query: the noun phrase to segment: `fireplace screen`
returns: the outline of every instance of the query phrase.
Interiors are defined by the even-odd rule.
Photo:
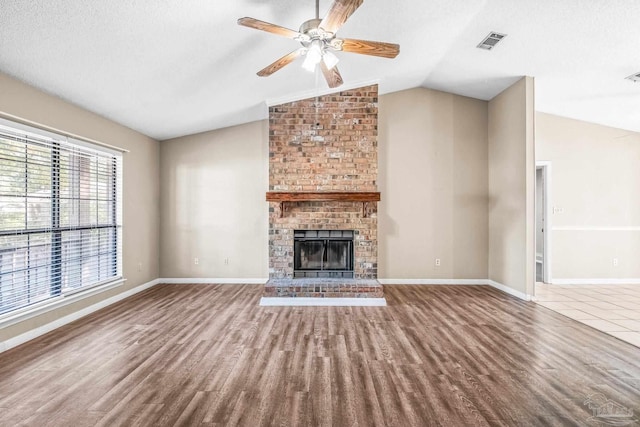
[[[339,278],[353,278],[353,230],[295,230],[294,235],[294,278],[310,277]]]

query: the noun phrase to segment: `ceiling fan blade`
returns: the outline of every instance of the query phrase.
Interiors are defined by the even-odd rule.
[[[368,55],[390,58],[395,58],[399,53],[400,47],[398,44],[354,39],[343,39],[342,51],[347,52]]]
[[[321,69],[329,87],[334,88],[339,86],[343,84],[342,78],[336,66],[335,66],[330,69],[325,65],[324,61],[320,62]]]
[[[294,39],[302,35],[299,32],[280,26],[263,21],[248,17],[244,17],[239,19],[238,19],[237,23],[240,25],[260,30],[282,36]]]
[[[274,62],[258,72],[257,75],[263,77],[269,76],[292,62],[297,58],[302,55],[305,50],[304,48],[300,48],[280,58]]]
[[[335,0],[327,14],[318,26],[328,32],[335,33],[347,20],[363,2],[365,0]]]

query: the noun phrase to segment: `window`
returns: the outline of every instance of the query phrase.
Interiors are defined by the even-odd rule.
[[[121,279],[121,210],[120,206],[121,166],[121,154],[66,137],[2,120],[0,124],[0,315],[44,301],[63,296],[67,293]]]

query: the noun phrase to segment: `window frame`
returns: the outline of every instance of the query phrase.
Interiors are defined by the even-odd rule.
[[[18,141],[23,134],[25,146],[46,140],[51,148],[51,157],[50,164],[52,180],[50,184],[50,194],[51,206],[48,216],[51,224],[43,229],[29,229],[27,219],[23,228],[12,230],[5,235],[29,235],[39,232],[50,237],[51,256],[47,282],[51,293],[44,300],[17,307],[0,313],[0,329],[10,325],[75,302],[90,296],[118,286],[125,282],[123,275],[122,240],[123,180],[124,150],[105,144],[84,141],[73,135],[55,132],[9,120],[0,117],[0,133],[10,136]],[[108,178],[113,194],[113,200],[109,200],[106,208],[111,211],[109,216],[110,224],[101,224],[98,219],[96,224],[65,227],[60,225],[60,208],[62,197],[60,193],[60,154],[64,152],[71,157],[75,148],[83,155],[90,152],[98,167],[98,158],[110,159],[111,164],[107,163],[107,167],[113,167]],[[62,233],[66,231],[78,231],[81,236],[84,232],[104,229],[113,230],[107,244],[111,249],[106,255],[113,258],[108,277],[83,286],[80,279],[80,286],[72,288],[64,288],[62,281],[62,241]],[[102,256],[98,246],[97,255],[92,253],[79,259],[80,264],[89,259]],[[57,290],[54,294],[54,280],[58,281]],[[82,181],[79,177],[78,186],[90,181]],[[96,205],[100,198],[96,192]],[[100,212],[96,206],[96,215]],[[29,194],[26,187],[25,195]],[[27,253],[32,248],[27,247]],[[83,240],[80,245],[86,244]]]

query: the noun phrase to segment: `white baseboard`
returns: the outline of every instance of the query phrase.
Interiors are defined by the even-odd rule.
[[[160,278],[158,283],[175,284],[264,284],[269,280],[266,278]]]
[[[498,282],[491,280],[487,280],[487,284],[510,295],[514,296],[520,299],[527,301],[531,301],[531,296],[525,293],[516,290]]]
[[[262,297],[260,301],[260,306],[387,306],[385,298],[324,298],[302,297]]]
[[[0,353],[22,344],[47,333],[62,326],[77,320],[94,312],[156,285],[161,282],[156,279],[111,297],[73,313],[14,337],[0,343]]]
[[[485,285],[489,284],[487,279],[378,279],[379,282],[384,285]]]
[[[617,278],[613,279],[612,278],[606,279],[601,278],[595,279],[585,279],[582,278],[578,279],[552,279],[550,284],[559,285],[640,285],[640,278],[635,278],[621,279]]]

